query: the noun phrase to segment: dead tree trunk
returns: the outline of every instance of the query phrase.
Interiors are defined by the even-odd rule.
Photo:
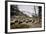
[[[34,5],[35,16],[36,16],[36,9]]]

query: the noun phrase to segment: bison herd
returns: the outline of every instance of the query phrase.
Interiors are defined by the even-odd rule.
[[[19,20],[16,19],[12,21],[11,20],[11,25],[16,23],[21,24],[25,22],[26,23],[34,23],[36,21],[31,19],[25,20],[26,19],[21,20],[17,19]]]
[[[10,24],[12,25],[13,24],[17,24],[15,23],[20,24],[25,23],[23,24],[27,23],[26,24],[30,23],[28,24],[33,23],[39,23],[39,19],[35,19],[23,17],[22,16],[20,17],[21,16],[18,16],[11,18]]]

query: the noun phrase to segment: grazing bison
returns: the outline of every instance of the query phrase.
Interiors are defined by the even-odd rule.
[[[32,22],[32,20],[29,20],[29,22]]]
[[[14,23],[9,24],[12,25],[16,23]]]
[[[32,22],[32,20],[26,20],[26,23]]]
[[[10,22],[12,26],[14,23],[15,25],[15,20],[14,20]]]
[[[21,24],[23,22],[21,21],[20,20],[18,24]]]
[[[28,23],[28,21],[25,22]]]
[[[15,20],[15,23],[18,23],[18,20]]]
[[[34,20],[31,22],[34,23],[36,21]]]
[[[26,20],[26,23],[28,23],[28,20]]]

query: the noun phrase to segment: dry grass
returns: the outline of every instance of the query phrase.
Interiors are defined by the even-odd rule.
[[[35,17],[26,17],[26,16],[15,16],[14,21],[18,20],[18,22],[13,22],[13,24],[12,25],[10,25],[11,27],[10,27],[11,29],[18,29],[18,28],[38,28],[41,27],[41,22],[39,22],[39,17],[35,18]],[[22,23],[19,24],[20,20]],[[33,23],[32,21],[34,21]],[[26,22],[28,22],[27,24]],[[32,20],[32,21],[29,20]],[[25,20],[25,21],[24,21]],[[30,21],[30,22],[29,21]]]

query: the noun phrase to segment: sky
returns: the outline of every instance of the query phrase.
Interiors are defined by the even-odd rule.
[[[34,7],[34,5],[18,5],[19,10],[25,14],[31,17],[32,17],[32,14],[35,14]],[[38,6],[35,6],[36,10],[36,14],[38,15]]]
[[[32,17],[32,14],[35,14],[34,7],[33,5],[18,5],[19,10],[25,14],[26,14],[31,17]],[[36,10],[36,14],[38,15],[38,6],[35,6]]]

